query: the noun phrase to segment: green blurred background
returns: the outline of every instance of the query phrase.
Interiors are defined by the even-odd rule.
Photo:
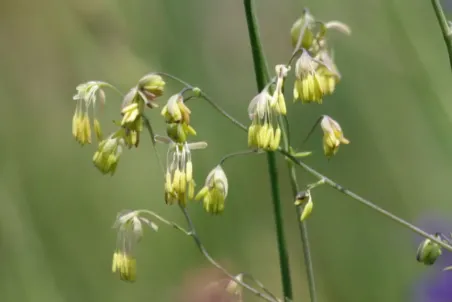
[[[174,301],[173,294],[189,271],[208,265],[191,240],[163,225],[158,233],[147,233],[138,250],[138,278],[135,284],[126,284],[110,271],[116,233],[111,227],[117,212],[123,209],[149,208],[183,224],[178,208],[164,205],[162,178],[147,136],[139,149],[125,152],[115,177],[102,176],[90,163],[95,146],[80,147],[71,136],[71,121],[75,106],[72,100],[76,85],[87,80],[105,80],[126,91],[144,74],[151,71],[165,71],[176,75],[202,88],[238,119],[247,123],[247,107],[256,90],[242,1],[236,0],[165,0],[40,0],[2,0],[0,4],[0,82],[2,147],[0,153],[0,301],[58,302],[63,301]],[[289,28],[306,5],[319,20],[342,20],[352,27],[353,36],[332,35],[337,64],[343,76],[335,94],[325,100],[324,105],[289,106],[293,141],[298,147],[320,114],[328,114],[340,122],[351,144],[343,147],[335,158],[328,162],[322,155],[320,130],[304,147],[315,152],[306,162],[340,183],[414,223],[425,214],[450,212],[450,192],[452,140],[449,134],[452,127],[451,76],[445,47],[429,1],[411,0],[276,1],[258,0],[257,4],[263,41],[270,66],[287,61],[290,50]],[[411,301],[410,291],[417,278],[429,270],[415,262],[414,234],[327,187],[314,190],[315,209],[308,222],[320,301]],[[217,218],[206,215],[199,204],[189,205],[200,235],[211,253],[231,270],[251,272],[280,297],[279,271],[271,204],[264,156],[238,158],[227,162],[225,168],[231,185],[225,213]],[[192,122],[198,133],[198,139],[207,141],[210,148],[194,153],[195,178],[200,186],[208,172],[224,154],[246,148],[246,136],[202,101],[192,101]],[[279,157],[284,213],[296,301],[307,301],[308,296],[298,229],[284,161]],[[118,116],[119,98],[109,91],[102,122],[107,123]],[[154,125],[160,133],[164,130],[158,109],[151,113]],[[300,170],[300,184],[304,185],[315,180]],[[167,95],[180,89],[176,83],[170,83]],[[248,294],[247,301],[256,300]]]

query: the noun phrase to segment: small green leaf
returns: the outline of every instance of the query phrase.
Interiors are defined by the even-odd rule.
[[[311,151],[308,151],[304,152],[298,152],[293,154],[293,156],[297,158],[301,158],[306,157],[311,155],[312,153]]]

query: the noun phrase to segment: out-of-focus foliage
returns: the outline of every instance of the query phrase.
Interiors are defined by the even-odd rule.
[[[103,176],[92,166],[91,159],[96,146],[80,147],[71,137],[71,119],[75,105],[72,99],[77,84],[89,80],[104,80],[115,84],[125,92],[146,72],[158,70],[173,73],[205,90],[237,118],[246,122],[248,103],[256,92],[242,1],[168,1],[44,0],[40,1],[6,0],[0,3],[0,91],[1,107],[0,132],[2,140],[0,167],[0,299],[5,302],[114,301],[173,301],[174,292],[187,271],[207,264],[191,241],[176,231],[162,226],[158,233],[147,232],[137,252],[137,283],[124,284],[111,271],[111,259],[117,235],[111,227],[117,212],[123,209],[150,208],[169,218],[183,222],[178,209],[164,205],[162,177],[148,138],[143,136],[143,148],[124,153],[114,178]],[[335,180],[409,220],[415,220],[430,211],[451,212],[450,181],[452,177],[452,126],[451,77],[445,48],[429,2],[408,0],[278,1],[257,1],[263,40],[271,66],[286,62],[291,49],[289,28],[306,5],[318,19],[343,21],[352,27],[352,37],[332,36],[337,63],[343,77],[333,96],[325,98],[323,106],[292,104],[288,96],[288,115],[292,125],[291,135],[296,148],[315,151],[306,161]],[[428,269],[416,263],[412,234],[329,188],[316,189],[316,208],[308,222],[319,294],[322,301],[412,301],[411,290],[419,274]],[[250,271],[276,293],[280,290],[278,261],[264,158],[247,156],[228,161],[224,166],[230,186],[225,211],[220,218],[204,214],[201,203],[189,205],[200,235],[208,249],[233,271]],[[248,147],[246,135],[216,113],[203,101],[194,101],[191,105],[193,126],[197,129],[198,138],[209,142],[209,148],[192,155],[199,186],[223,154]],[[308,297],[294,207],[284,162],[280,159],[284,207],[296,298],[303,302]],[[320,113],[338,120],[351,143],[328,162],[322,155],[322,135],[319,129],[304,147],[301,143]],[[118,116],[120,99],[107,91],[107,104],[101,118],[104,124]],[[153,110],[151,118],[159,133],[165,132],[159,110]],[[181,88],[173,83],[168,85],[167,97]],[[299,178],[303,185],[314,180],[302,172]]]

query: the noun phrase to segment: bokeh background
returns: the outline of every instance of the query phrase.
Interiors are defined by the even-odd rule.
[[[164,205],[162,178],[151,144],[144,138],[140,149],[124,153],[115,177],[102,176],[92,165],[91,158],[96,146],[80,147],[71,136],[71,121],[75,106],[72,100],[76,84],[89,80],[106,80],[126,92],[144,74],[151,71],[165,71],[176,75],[202,88],[234,116],[247,123],[247,107],[256,90],[242,1],[236,0],[165,0],[40,0],[2,0],[0,4],[0,90],[1,108],[0,131],[0,302],[174,301],[174,294],[193,269],[209,266],[188,237],[162,225],[158,233],[147,232],[138,250],[138,280],[133,284],[126,284],[110,271],[116,233],[111,227],[117,212],[123,209],[149,208],[175,221],[184,222],[177,208]],[[452,155],[452,79],[445,46],[429,1],[411,0],[276,1],[258,0],[257,5],[263,41],[270,66],[286,61],[291,51],[289,29],[306,5],[319,20],[342,20],[352,27],[352,37],[333,34],[331,40],[343,79],[334,95],[326,99],[323,106],[289,105],[293,143],[298,148],[319,114],[328,114],[340,122],[351,144],[343,147],[334,159],[327,161],[322,155],[320,130],[302,147],[315,153],[305,161],[340,183],[410,221],[450,221],[451,201]],[[314,211],[308,222],[320,301],[430,301],[416,291],[420,280],[441,275],[441,266],[426,268],[415,261],[416,244],[420,240],[409,231],[328,187],[314,190]],[[250,271],[280,297],[281,291],[274,225],[264,156],[236,158],[224,165],[231,185],[225,213],[217,218],[206,215],[199,204],[191,204],[189,209],[204,243],[212,254],[234,272]],[[202,101],[192,101],[192,117],[199,139],[209,142],[209,149],[194,153],[195,174],[198,184],[202,184],[207,173],[224,154],[246,148],[246,136]],[[309,301],[296,218],[284,161],[279,159],[285,222],[296,301]],[[106,124],[117,117],[120,99],[109,91],[102,119]],[[154,126],[160,133],[165,130],[158,109],[151,113]],[[299,170],[300,186],[315,180]],[[182,88],[175,83],[169,83],[166,96]],[[246,301],[255,301],[254,297],[247,295]]]

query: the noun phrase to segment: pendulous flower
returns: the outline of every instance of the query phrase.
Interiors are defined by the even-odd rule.
[[[272,97],[268,92],[267,88],[266,88],[251,100],[248,109],[248,113],[252,122],[248,130],[248,145],[251,147],[256,147],[260,149],[275,151],[279,147],[281,135],[281,130],[278,123],[278,115],[281,113],[275,109],[278,106],[272,106]]]
[[[313,59],[307,51],[303,50],[303,52],[296,62],[295,65],[295,73],[296,79],[295,81],[293,94],[294,96],[294,101],[300,99],[304,103],[308,103],[315,102],[321,104],[324,94],[321,83],[321,75],[318,74],[317,70],[319,67],[319,63]]]
[[[160,114],[164,117],[167,124],[167,133],[170,138],[174,141],[180,143],[186,142],[188,135],[196,135],[196,132],[192,126],[190,126],[190,118],[191,112],[189,108],[185,105],[184,100],[182,94],[178,93],[170,97],[167,103],[163,108]]]
[[[323,63],[318,65],[317,72],[319,83],[322,91],[324,95],[331,95],[334,91],[336,86],[340,79],[340,75],[338,70],[333,60],[326,50],[322,50],[318,56],[318,60]]]
[[[102,133],[100,124],[96,116],[96,105],[99,100],[102,105],[105,101],[105,94],[101,87],[107,83],[103,82],[92,81],[81,84],[76,87],[77,92],[72,99],[76,101],[76,107],[72,122],[72,133],[75,138],[81,145],[90,144],[92,140],[91,120],[89,112],[91,107],[93,114],[93,126],[95,135],[98,140],[102,140]]]
[[[272,96],[272,98],[270,103],[272,108],[274,108],[276,112],[282,115],[286,115],[287,111],[283,91],[284,81],[287,76],[289,69],[290,71],[290,66],[282,65],[276,65],[275,69],[277,78],[276,81],[276,86]]]
[[[192,199],[194,195],[195,183],[193,176],[193,165],[191,157],[191,150],[202,149],[207,148],[207,143],[203,142],[187,143],[179,143],[175,142],[169,138],[160,137],[156,137],[157,141],[169,144],[167,155],[167,164],[165,176],[165,200],[167,204],[172,204],[177,201],[181,206],[186,206],[187,198]]]
[[[98,148],[93,157],[93,162],[96,167],[104,174],[109,174],[113,175],[115,173],[119,159],[123,151],[123,147],[125,146],[125,140],[124,129],[121,129],[115,133],[114,133],[107,138],[99,143]]]
[[[348,144],[351,142],[344,137],[342,130],[339,124],[334,120],[328,116],[324,115],[321,121],[321,127],[324,133],[323,140],[323,145],[324,153],[328,158],[336,154],[341,143],[342,144]]]
[[[137,88],[142,94],[146,104],[150,108],[154,108],[159,107],[154,102],[155,99],[163,94],[164,90],[166,84],[160,75],[151,73],[151,74],[146,75],[140,79],[138,83]]]
[[[226,198],[228,193],[228,181],[225,173],[220,164],[208,174],[206,179],[204,187],[199,191],[195,198],[197,200],[203,199],[204,209],[209,213],[214,214],[218,214],[223,212]]]
[[[136,260],[134,255],[136,246],[143,236],[143,228],[142,224],[144,223],[156,232],[158,228],[154,223],[143,217],[139,217],[139,212],[135,211],[124,211],[118,215],[113,227],[118,229],[116,249],[113,255],[112,269],[113,273],[118,272],[121,280],[132,282],[136,280]]]

